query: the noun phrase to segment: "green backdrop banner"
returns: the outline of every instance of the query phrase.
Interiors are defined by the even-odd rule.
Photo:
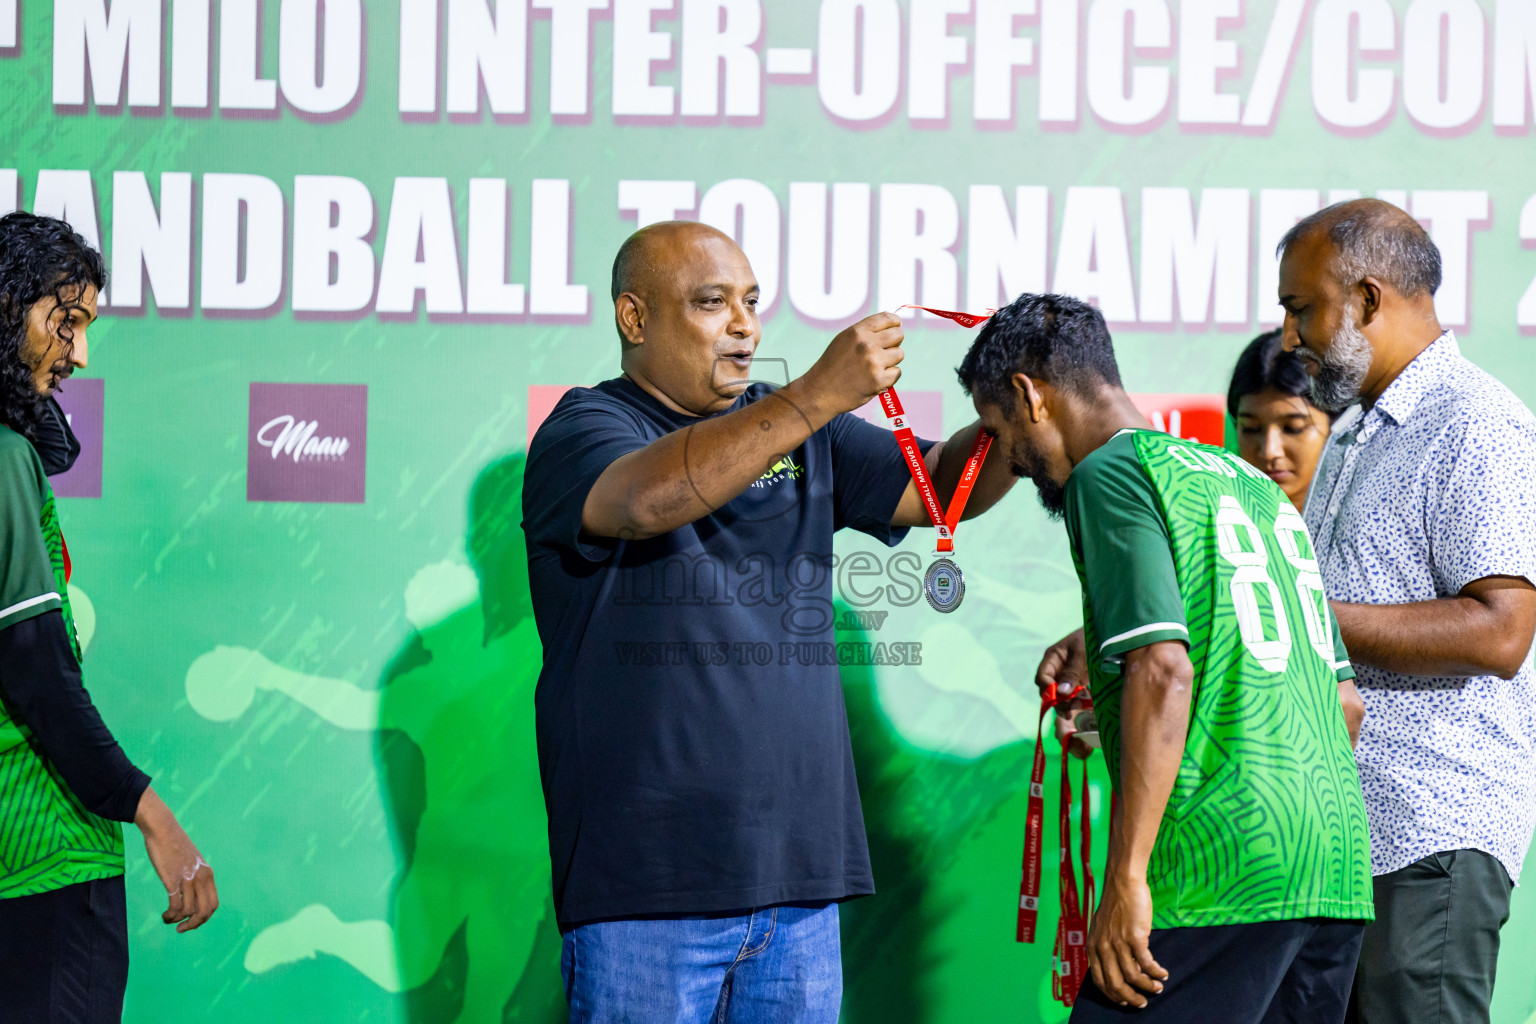
[[[798,376],[842,325],[902,303],[981,311],[1027,289],[1089,296],[1111,319],[1126,382],[1170,431],[1216,441],[1227,374],[1246,339],[1276,320],[1274,243],[1296,219],[1341,196],[1381,194],[1426,222],[1446,260],[1439,309],[1470,357],[1536,404],[1536,146],[1536,5],[1523,0],[477,0],[0,0],[0,205],[62,215],[104,246],[113,280],[88,367],[63,395],[91,455],[60,484],[92,695],[218,869],[224,908],[203,931],[178,938],[157,921],[158,888],[139,847],[130,853],[131,1021],[558,1021],[563,1019],[531,709],[540,651],[529,613],[519,511],[525,441],[563,389],[615,375],[619,356],[606,297],[612,253],[635,226],[670,217],[702,218],[739,238],[764,288],[763,379]],[[961,533],[968,599],[953,617],[929,613],[915,587],[922,537],[892,553],[841,537],[835,576],[843,641],[867,645],[843,672],[879,895],[845,908],[846,1021],[1062,1021],[1050,997],[1049,944],[1012,941],[1040,649],[1079,622],[1079,595],[1062,534],[1023,492]],[[952,432],[970,416],[952,371],[972,333],[927,315],[909,320],[904,390],[920,433]],[[1494,1021],[1536,1020],[1536,940],[1536,907],[1521,888],[1505,938]],[[1107,790],[1095,765],[1100,843]]]

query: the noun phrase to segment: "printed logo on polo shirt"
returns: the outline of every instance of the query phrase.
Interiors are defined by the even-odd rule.
[[[251,383],[248,425],[247,496],[250,501],[283,501],[361,503],[365,499],[367,411],[367,386],[357,385]]]
[[[797,462],[793,454],[777,459],[751,486],[755,488],[765,488],[785,480],[799,480],[804,474],[804,467]]]

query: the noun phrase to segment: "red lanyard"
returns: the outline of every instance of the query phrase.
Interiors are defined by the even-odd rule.
[[[992,436],[979,427],[972,451],[957,484],[947,513],[942,505],[912,431],[908,425],[899,398],[893,388],[888,388],[878,394],[882,409],[893,427],[896,439],[914,483],[937,533],[937,549],[940,553],[953,551],[953,534],[973,489],[980,469],[992,442]]]
[[[986,315],[973,314],[962,312],[942,310],[908,304],[898,308],[909,308],[922,310],[956,322],[967,328],[973,328],[991,317],[997,310],[992,310]]]
[[[953,552],[953,535],[976,481],[978,473],[992,442],[991,435],[979,428],[972,450],[952,497],[947,515],[942,505],[912,431],[907,425],[903,409],[894,388],[888,388],[878,394],[882,409],[894,429],[895,436],[912,479],[936,532],[938,553]],[[920,309],[957,322],[966,327],[974,327],[988,319],[991,314],[981,315],[909,305],[900,308]]]
[[[1086,932],[1096,893],[1095,881],[1090,867],[1091,839],[1091,816],[1087,761],[1083,760],[1080,834],[1083,887],[1080,898],[1072,858],[1071,809],[1072,793],[1068,750],[1064,743],[1061,756],[1060,863],[1060,916],[1053,953],[1053,997],[1070,1008],[1087,971]],[[1046,768],[1042,726],[1047,715],[1057,707],[1088,698],[1086,687],[1079,686],[1069,695],[1043,698],[1030,782],[1016,940],[1027,944],[1034,941],[1038,914],[1044,822],[1043,788]]]

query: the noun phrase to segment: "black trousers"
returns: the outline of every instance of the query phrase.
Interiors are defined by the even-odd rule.
[[[1366,928],[1348,1019],[1353,1024],[1488,1024],[1498,955],[1500,930],[1509,915],[1512,882],[1499,860],[1482,851],[1465,849],[1438,853],[1373,880],[1376,921]]]
[[[128,953],[124,877],[117,877],[78,883],[37,895],[0,899],[0,1024],[120,1024],[128,970]]]
[[[1343,1020],[1365,922],[1316,918],[1261,923],[1153,930],[1148,944],[1153,957],[1170,973],[1162,993],[1149,996],[1145,1009],[1122,1007],[1109,999],[1094,985],[1091,975],[1083,984],[1069,1024],[1087,1024],[1134,1019],[1151,1024],[1338,1024]]]

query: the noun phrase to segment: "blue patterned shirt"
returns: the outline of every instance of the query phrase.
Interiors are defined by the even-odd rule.
[[[1369,411],[1354,407],[1337,423],[1312,484],[1306,511],[1330,599],[1354,603],[1400,604],[1454,596],[1470,582],[1492,575],[1521,576],[1536,582],[1536,419],[1511,391],[1463,357],[1448,331],[1405,368]],[[1354,666],[1366,713],[1356,754],[1370,824],[1373,874],[1389,873],[1439,851],[1473,848],[1496,856],[1516,882],[1536,821],[1536,674],[1529,651],[1515,678],[1410,676],[1360,664]]]

